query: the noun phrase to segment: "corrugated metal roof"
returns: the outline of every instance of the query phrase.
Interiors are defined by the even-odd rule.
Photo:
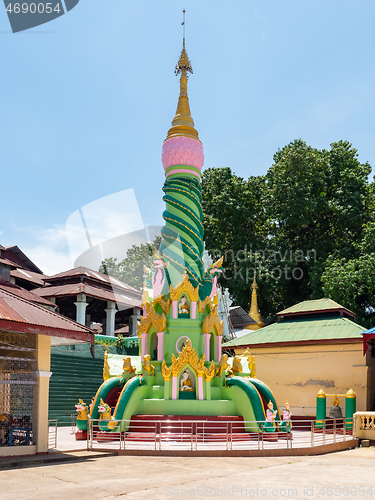
[[[4,257],[0,257],[0,263],[6,265],[10,266],[14,268],[18,267],[12,262],[8,259]]]
[[[344,309],[353,314],[352,312],[331,299],[327,298],[321,298],[323,299],[303,301],[297,304],[277,313],[278,315],[282,315],[300,313],[304,313],[308,312],[336,310],[340,309]]]
[[[112,286],[114,285],[118,287],[141,296],[141,292],[115,278],[109,276],[105,274],[90,269],[83,266],[79,266],[79,267],[60,273],[50,277],[46,278],[45,282],[50,282],[57,281],[64,278],[68,278],[84,276],[88,277],[92,279],[106,284]]]
[[[88,328],[79,324],[72,320],[59,314],[47,309],[40,305],[36,304],[17,296],[6,290],[0,289],[0,319],[33,325],[59,329],[82,333],[95,333]]]
[[[375,333],[375,327],[372,328],[367,330],[361,333],[366,334],[371,334]]]
[[[33,271],[42,273],[42,271],[27,257],[17,245],[13,245],[15,246],[9,246],[5,248],[5,251],[6,257],[12,260],[12,255],[10,255],[10,253],[14,255],[15,257],[15,262],[18,268],[19,267],[25,267]],[[21,263],[21,266],[18,264]]]
[[[242,328],[247,325],[253,324],[257,324],[255,320],[249,316],[249,314],[240,306],[229,307],[229,313],[233,328]]]
[[[327,318],[324,317],[320,318],[298,319],[286,320],[272,324],[259,330],[254,331],[237,339],[227,342],[222,346],[244,346],[270,343],[293,342],[300,342],[320,340],[361,339],[365,328],[344,317]]]
[[[52,297],[73,296],[82,293],[86,294],[88,296],[107,301],[116,302],[130,308],[136,307],[141,308],[141,300],[129,297],[121,293],[113,293],[112,291],[86,284],[87,283],[72,283],[61,285],[51,286],[34,289],[33,292],[39,296],[44,297]]]
[[[56,305],[49,301],[44,298],[39,296],[34,293],[24,289],[12,283],[6,282],[0,282],[0,290],[5,290],[10,292],[17,296],[30,301],[48,306],[54,306]]]
[[[21,279],[35,284],[36,285],[43,286],[45,278],[48,278],[48,276],[43,274],[37,273],[29,270],[17,268],[17,269],[11,271],[11,276],[15,278]]]

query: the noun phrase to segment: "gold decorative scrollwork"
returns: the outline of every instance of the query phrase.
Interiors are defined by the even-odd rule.
[[[206,334],[211,333],[214,327],[217,335],[222,335],[223,333],[223,321],[220,321],[220,320],[216,311],[214,312],[210,312],[206,317],[203,322],[202,329],[203,333]]]
[[[171,376],[178,376],[188,363],[195,372],[196,372],[198,376],[204,377],[208,382],[213,378],[215,370],[215,364],[213,360],[209,368],[205,367],[205,354],[200,360],[194,348],[192,348],[191,341],[187,339],[186,346],[182,350],[177,359],[172,353],[172,363],[168,368],[164,359],[162,364],[161,371],[163,377],[165,381],[169,381]]]
[[[203,313],[207,305],[211,302],[211,298],[210,297],[206,297],[204,301],[199,300],[198,305],[198,309],[199,313]]]
[[[166,318],[163,312],[161,316],[155,311],[153,303],[146,303],[146,316],[141,318],[139,324],[138,332],[138,336],[143,333],[147,333],[152,325],[154,326],[157,332],[163,332],[166,327]]]
[[[191,301],[194,302],[198,301],[199,297],[199,285],[195,289],[189,280],[186,270],[179,284],[174,288],[170,284],[170,297],[172,301],[179,299],[180,295],[184,292],[186,293]]]
[[[223,256],[214,263],[210,266],[210,269],[217,268],[221,268],[223,264],[223,262],[224,256]]]
[[[160,304],[161,307],[164,313],[164,314],[168,314],[170,307],[171,303],[171,299],[165,300],[164,301],[164,296],[160,296],[153,301],[154,306],[156,303]]]

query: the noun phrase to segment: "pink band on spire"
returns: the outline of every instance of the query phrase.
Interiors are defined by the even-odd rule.
[[[180,165],[187,165],[195,167],[200,170],[203,166],[204,160],[203,146],[198,140],[183,136],[176,137],[172,137],[164,142],[162,150],[162,161],[165,171],[169,166]]]

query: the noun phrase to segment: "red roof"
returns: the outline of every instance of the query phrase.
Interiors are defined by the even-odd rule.
[[[2,250],[3,256],[10,260],[14,263],[16,267],[24,268],[42,274],[42,271],[22,252],[18,246],[14,245],[15,246],[9,246]]]
[[[79,266],[79,267],[51,276],[45,279],[46,282],[51,283],[55,281],[65,281],[65,278],[69,278],[86,277],[90,278],[95,281],[97,281],[110,286],[115,286],[136,294],[140,296],[141,292],[117,279],[100,272],[92,270],[83,266]]]
[[[0,263],[3,264],[10,266],[13,268],[14,268],[18,267],[11,261],[6,258],[2,257],[0,257]]]
[[[68,318],[18,296],[8,290],[0,288],[0,329],[8,331],[21,332],[25,332],[79,340],[91,343],[94,332],[90,329]]]
[[[43,274],[34,272],[27,269],[21,269],[19,268],[11,271],[11,276],[15,278],[21,279],[32,283],[36,285],[43,286],[45,280],[48,276]]]
[[[65,284],[61,285],[44,287],[33,290],[33,293],[41,297],[51,297],[74,296],[83,293],[90,297],[92,297],[106,301],[115,302],[129,308],[141,308],[141,300],[129,297],[120,292],[113,293],[111,290],[107,290],[94,286],[83,283],[73,283],[69,284]]]
[[[115,302],[123,306],[130,308],[141,308],[141,292],[130,286],[116,279],[102,273],[94,271],[82,266],[70,270],[44,279],[46,284],[42,287],[33,290],[34,293],[42,297],[55,297],[72,296],[83,293],[90,297],[106,301]]]
[[[36,294],[10,282],[6,282],[0,281],[0,290],[8,291],[20,297],[35,303],[42,304],[42,305],[56,307],[53,303],[49,301],[44,298],[37,295]]]

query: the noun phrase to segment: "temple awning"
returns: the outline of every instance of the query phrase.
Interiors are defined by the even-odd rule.
[[[375,345],[375,327],[372,328],[362,333],[363,337],[363,355],[365,355],[371,342]]]

